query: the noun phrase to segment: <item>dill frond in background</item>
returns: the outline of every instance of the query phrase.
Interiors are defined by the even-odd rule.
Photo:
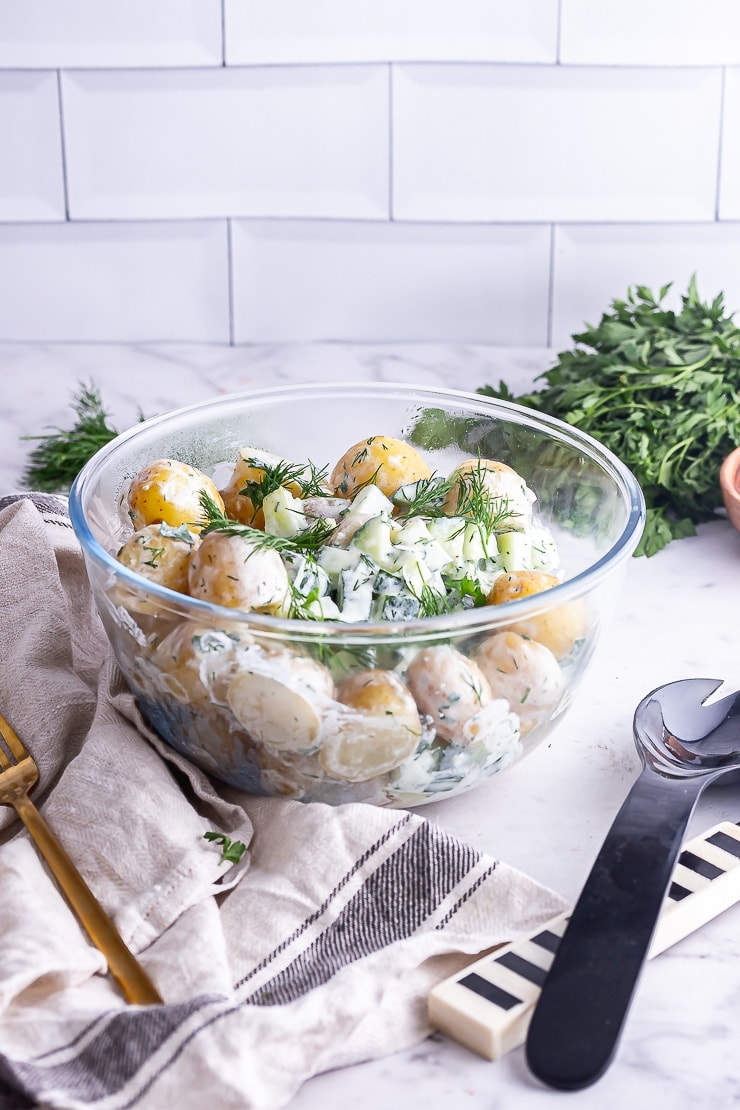
[[[26,488],[50,493],[67,492],[83,465],[103,446],[118,435],[118,431],[108,423],[108,415],[104,409],[99,392],[94,383],[82,385],[74,397],[71,405],[77,419],[69,430],[56,428],[46,435],[25,436],[23,440],[38,441],[30,454],[22,478],[22,483]]]

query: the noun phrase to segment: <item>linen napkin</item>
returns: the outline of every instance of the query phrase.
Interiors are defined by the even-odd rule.
[[[0,808],[0,1106],[85,1108],[164,1107],[270,1108],[284,1106],[311,1075],[406,1048],[427,1037],[426,998],[431,987],[492,947],[530,931],[566,907],[563,899],[507,865],[481,854],[417,814],[359,804],[331,806],[249,796],[214,782],[147,729],[115,663],[93,603],[81,553],[61,498],[15,495],[0,500],[0,709],[35,756],[42,776],[33,796],[66,849],[165,999],[163,1006],[127,1006],[11,808]],[[214,830],[249,846],[238,864],[223,863],[219,844],[203,836]]]

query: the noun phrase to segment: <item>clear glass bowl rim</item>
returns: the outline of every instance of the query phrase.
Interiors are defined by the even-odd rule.
[[[227,394],[171,410],[135,424],[100,449],[83,467],[73,482],[69,496],[70,519],[80,544],[89,557],[131,589],[179,609],[188,618],[212,624],[220,621],[243,622],[261,634],[308,643],[330,638],[337,645],[384,642],[399,636],[415,640],[451,635],[472,635],[479,631],[508,624],[578,598],[596,587],[635,551],[645,524],[645,501],[640,486],[629,468],[599,441],[563,421],[520,405],[475,393],[441,387],[376,382],[372,383],[319,383],[270,387]],[[492,606],[399,622],[365,622],[353,625],[337,621],[311,622],[237,610],[194,599],[152,582],[124,566],[98,542],[87,520],[84,506],[87,494],[111,458],[135,436],[198,413],[212,415],[241,407],[312,398],[361,400],[366,397],[394,399],[417,404],[455,406],[463,413],[498,414],[515,423],[549,433],[556,439],[582,451],[612,478],[628,509],[624,527],[612,546],[593,564],[549,590],[496,607]]]

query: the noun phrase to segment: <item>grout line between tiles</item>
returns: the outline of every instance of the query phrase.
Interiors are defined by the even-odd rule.
[[[234,278],[233,255],[233,222],[232,218],[228,218],[226,222],[227,246],[228,295],[229,337],[229,346],[235,346],[235,339],[234,300]]]
[[[221,64],[223,68],[227,65],[226,58],[226,25],[225,4],[226,0],[221,0]]]
[[[388,69],[388,217],[390,222],[394,222],[394,127],[394,64],[389,62]]]
[[[719,118],[716,183],[715,194],[715,221],[720,222],[720,205],[722,178],[722,159],[724,136],[726,85],[726,77],[727,67],[722,67],[720,99]]]
[[[546,346],[550,347],[552,342],[554,306],[555,252],[556,226],[553,222],[550,229],[550,248],[549,255],[548,288],[547,320],[546,327]]]
[[[70,221],[69,191],[68,184],[66,145],[62,91],[62,83],[61,70],[57,69],[57,86],[58,102],[60,137],[61,159],[62,178],[64,198],[65,217],[65,221]]]

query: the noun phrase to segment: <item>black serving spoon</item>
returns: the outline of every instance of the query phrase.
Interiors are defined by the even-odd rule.
[[[526,1044],[526,1061],[533,1074],[552,1087],[571,1091],[588,1086],[603,1075],[612,1059],[642,969],[689,819],[702,789],[721,776],[740,767],[740,693],[735,693],[707,705],[706,701],[722,684],[720,680],[684,679],[656,688],[639,703],[634,716],[634,739],[644,767],[614,821],[574,909],[532,1017]]]

